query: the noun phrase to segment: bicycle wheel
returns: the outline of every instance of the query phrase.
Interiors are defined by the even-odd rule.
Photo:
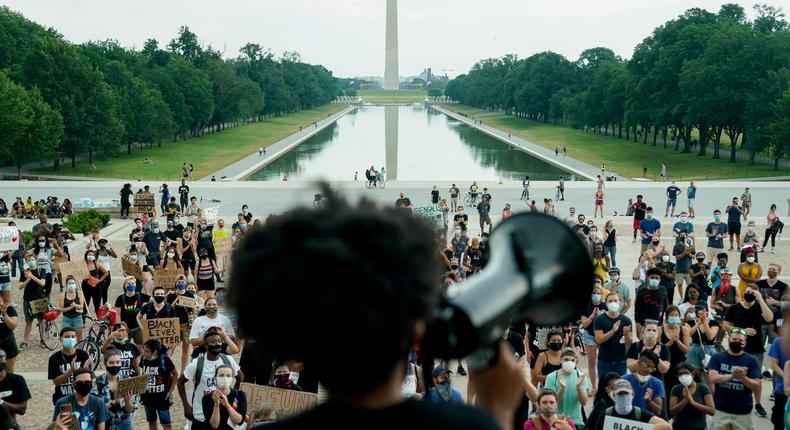
[[[96,370],[101,360],[101,354],[99,346],[89,338],[85,338],[76,345],[77,349],[81,349],[87,352],[89,357],[91,359],[90,364],[91,363],[90,367],[92,371]]]
[[[465,196],[463,201],[464,205],[468,207],[471,206],[472,199],[470,195],[466,195],[468,196]]]
[[[42,319],[39,319],[39,332],[42,345],[52,352],[59,347],[60,341],[59,330],[55,321],[51,321]]]
[[[383,181],[379,181],[379,187],[383,189],[384,188],[385,188],[386,181],[382,180]]]
[[[366,186],[369,190],[370,189],[373,187],[373,181],[369,180],[367,180],[366,182]]]

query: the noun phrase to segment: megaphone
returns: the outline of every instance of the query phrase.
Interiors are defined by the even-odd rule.
[[[555,217],[538,213],[519,213],[505,220],[494,229],[490,237],[490,261],[486,267],[461,285],[459,295],[443,301],[429,325],[422,348],[432,357],[447,359],[467,357],[470,363],[473,356],[482,361],[490,360],[497,349],[489,347],[499,340],[511,321],[523,321],[539,325],[555,325],[577,320],[588,304],[593,285],[593,267],[588,248],[578,236],[564,223]]]

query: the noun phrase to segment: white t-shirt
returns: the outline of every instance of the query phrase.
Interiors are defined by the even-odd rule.
[[[184,369],[184,377],[193,382],[194,386],[194,396],[187,396],[192,405],[194,418],[199,421],[204,422],[205,418],[202,408],[202,399],[204,395],[214,391],[217,387],[214,377],[216,368],[221,365],[223,365],[223,361],[221,357],[214,361],[211,361],[206,357],[204,361],[202,374],[196,384],[197,378],[195,374],[197,370],[197,361],[201,358],[199,357],[192,360],[190,364]],[[233,370],[234,375],[237,375],[240,369],[233,357],[228,355],[227,357]]]
[[[232,324],[229,318],[224,315],[218,314],[216,318],[212,319],[206,315],[198,317],[194,320],[191,329],[189,339],[193,339],[202,338],[206,330],[211,327],[221,327],[224,331],[224,332],[230,336],[235,337],[235,332]]]

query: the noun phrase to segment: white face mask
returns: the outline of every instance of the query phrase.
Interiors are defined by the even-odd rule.
[[[693,376],[690,374],[682,374],[684,375],[679,375],[678,378],[679,382],[684,386],[688,386],[692,384],[693,380]]]
[[[576,363],[573,361],[567,360],[569,361],[563,361],[562,364],[562,368],[564,371],[569,373],[576,369]]]
[[[88,260],[86,261],[93,262],[95,260],[95,256],[93,255],[88,255],[86,259]]]
[[[615,302],[610,302],[608,303],[607,304],[607,309],[612,312],[618,312],[620,311],[620,307],[619,303]]]
[[[645,383],[650,379],[650,375],[642,375],[637,373],[636,375],[637,379],[640,383]]]
[[[686,216],[681,216],[680,218],[680,222],[682,223],[686,223],[688,219]]]
[[[633,403],[632,405],[633,398],[633,394],[619,394],[614,396],[615,410],[618,414],[622,415],[626,415],[630,413],[633,408]]]
[[[136,261],[138,259],[138,255],[134,254],[135,255],[129,255],[129,260],[132,261]]]
[[[218,376],[216,379],[217,386],[220,388],[229,388],[231,387],[233,378],[232,377],[222,376]]]
[[[669,262],[670,258],[668,255],[663,255],[662,257],[662,261],[665,262]]]
[[[173,258],[175,257],[175,253],[169,252],[171,253],[167,253],[168,258]]]
[[[645,340],[652,342],[656,340],[657,338],[657,332],[653,331],[645,331],[644,337],[645,335]]]
[[[755,261],[755,257],[751,256],[747,257],[746,256],[746,261],[750,263],[753,263]]]

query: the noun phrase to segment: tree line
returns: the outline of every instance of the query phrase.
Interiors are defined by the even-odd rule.
[[[716,14],[696,7],[660,26],[635,47],[632,57],[626,61],[607,48],[599,47],[585,50],[575,62],[553,52],[542,52],[523,59],[511,55],[479,61],[468,73],[451,80],[445,91],[446,95],[465,104],[493,110],[503,110],[509,114],[544,122],[568,125],[576,128],[646,143],[651,138],[654,146],[660,138],[667,146],[667,136],[674,138],[676,151],[706,156],[712,144],[712,158],[722,158],[722,135],[729,137],[730,161],[735,162],[737,147],[748,149],[752,163],[757,152],[771,153],[777,169],[779,159],[790,150],[790,28],[781,9],[763,4],[754,5],[755,19],[749,21],[743,8],[736,4],[724,4]]]
[[[78,156],[86,155],[91,163],[95,156],[102,158],[117,155],[123,147],[131,154],[133,145],[161,145],[163,139],[176,140],[201,136],[207,132],[221,132],[225,127],[331,103],[340,91],[331,72],[322,66],[303,63],[297,53],[287,52],[278,58],[257,43],[246,43],[235,58],[227,59],[217,49],[199,44],[197,35],[181,26],[176,37],[163,47],[156,39],[148,39],[140,50],[122,47],[117,41],[111,40],[71,44],[53,29],[46,29],[6,7],[0,7],[0,155],[0,162],[20,168],[28,163],[52,160],[57,170],[60,157],[69,158],[73,167]]]

